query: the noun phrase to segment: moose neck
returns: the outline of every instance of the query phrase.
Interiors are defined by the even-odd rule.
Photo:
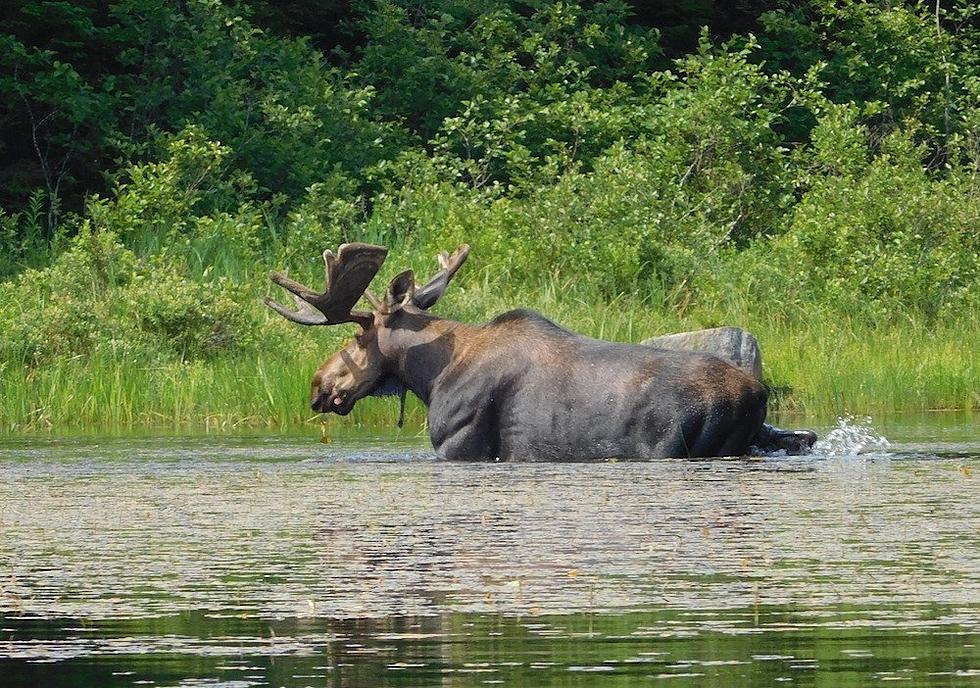
[[[428,406],[430,402],[434,383],[440,374],[451,364],[460,345],[460,337],[465,337],[473,327],[460,323],[417,312],[401,312],[392,324],[382,345],[382,350],[389,361],[394,375]]]

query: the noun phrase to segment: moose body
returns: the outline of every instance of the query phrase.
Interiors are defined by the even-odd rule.
[[[394,278],[383,301],[365,289],[384,258],[383,248],[349,243],[337,255],[325,254],[328,270],[328,289],[320,295],[274,272],[272,280],[294,292],[299,310],[295,312],[269,300],[269,305],[289,319],[306,324],[360,323],[362,332],[320,366],[313,378],[310,403],[314,410],[346,415],[361,397],[411,391],[427,405],[430,437],[439,457],[456,460],[581,460],[603,458],[641,458],[730,456],[747,454],[752,446],[806,451],[816,439],[813,433],[780,431],[765,423],[767,391],[756,379],[713,355],[600,341],[571,333],[532,311],[511,311],[482,326],[442,319],[427,313],[467,255],[467,246],[439,260],[443,269],[425,286],[417,290],[410,270]],[[363,293],[375,307],[370,313],[349,310]]]
[[[412,354],[413,344],[396,345],[388,352],[405,361],[414,374],[399,370],[390,372],[427,403],[430,438],[439,456],[451,459],[563,460],[614,457],[667,457],[733,455],[745,453],[764,420],[767,394],[760,384],[715,356],[664,351],[636,345],[610,343],[576,335],[529,311],[511,311],[480,328],[404,314],[394,329],[402,329],[408,320],[445,330],[426,345],[436,350]]]

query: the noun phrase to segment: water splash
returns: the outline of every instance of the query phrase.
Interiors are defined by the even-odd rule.
[[[829,456],[853,455],[887,451],[892,445],[886,438],[878,433],[873,426],[870,415],[860,420],[851,414],[837,417],[837,427],[830,431],[820,438],[814,447],[814,454]]]

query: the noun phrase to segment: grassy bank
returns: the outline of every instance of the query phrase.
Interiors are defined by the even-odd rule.
[[[312,285],[322,284],[321,250],[354,240],[387,245],[392,251],[376,287],[406,266],[431,275],[434,252],[467,242],[473,255],[438,312],[477,323],[518,305],[535,308],[572,330],[610,340],[637,341],[659,333],[734,324],[754,332],[762,345],[774,413],[867,414],[978,407],[980,296],[980,9],[965,0],[949,4],[842,2],[764,3],[742,10],[745,34],[730,36],[728,11],[713,12],[716,29],[694,30],[706,17],[683,11],[686,39],[669,38],[662,16],[625,3],[494,3],[357,2],[347,15],[272,21],[265,4],[189,1],[179,5],[79,4],[70,21],[50,12],[51,31],[40,31],[32,3],[15,12],[0,57],[0,89],[17,94],[0,116],[0,129],[12,143],[0,196],[0,432],[166,428],[285,427],[310,422],[306,396],[310,373],[352,328],[302,329],[279,319],[260,304],[272,290],[265,272],[276,268]],[[365,401],[347,423],[388,428],[395,420],[395,402]],[[351,44],[334,46],[340,21]]]
[[[512,306],[531,306],[574,331],[616,341],[638,341],[655,334],[724,324],[741,325],[756,334],[762,347],[766,382],[774,391],[771,413],[831,416],[847,413],[877,415],[938,409],[980,409],[980,349],[974,345],[978,322],[971,320],[929,327],[911,322],[874,327],[827,313],[806,322],[790,322],[756,313],[691,313],[684,316],[627,299],[606,302],[576,294],[573,285],[554,283],[530,291],[502,290],[472,279],[436,308],[441,313],[460,320],[481,321]],[[108,432],[142,428],[230,431],[249,427],[282,428],[319,425],[322,420],[308,409],[309,380],[318,363],[356,329],[353,325],[330,328],[301,328],[264,313],[257,294],[250,307],[261,320],[266,339],[247,352],[205,360],[166,362],[100,353],[88,356],[64,357],[33,365],[5,364],[0,373],[0,431],[7,433],[89,431]],[[396,399],[364,399],[348,418],[329,417],[328,428],[373,427],[383,432],[394,428],[398,412]],[[425,414],[420,402],[409,399],[408,428],[421,428]]]

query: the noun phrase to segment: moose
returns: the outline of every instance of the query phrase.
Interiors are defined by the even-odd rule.
[[[295,310],[266,297],[265,304],[289,320],[306,326],[357,323],[360,332],[320,366],[312,379],[311,406],[314,411],[347,415],[364,396],[414,393],[428,408],[429,435],[438,457],[451,460],[489,460],[542,461],[733,456],[747,455],[752,448],[805,454],[817,439],[811,431],[783,431],[765,423],[768,390],[753,377],[713,355],[597,340],[572,333],[531,310],[511,310],[480,326],[440,318],[430,313],[469,254],[468,245],[438,256],[439,271],[420,288],[411,269],[394,276],[380,300],[368,287],[389,253],[385,247],[361,243],[346,243],[336,253],[323,252],[327,286],[319,293],[275,271],[269,279],[294,294]],[[353,309],[362,296],[371,304],[371,312]]]

